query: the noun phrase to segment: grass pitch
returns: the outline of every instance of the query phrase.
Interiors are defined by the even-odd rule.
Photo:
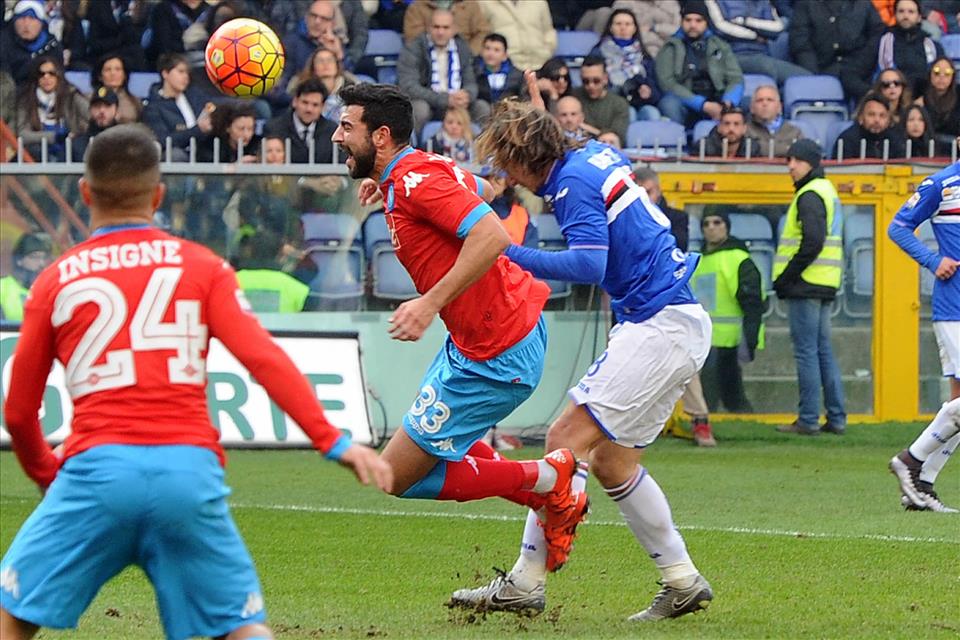
[[[706,612],[641,627],[624,619],[647,605],[657,589],[654,567],[591,478],[594,506],[590,523],[583,526],[569,565],[549,580],[547,612],[535,618],[519,618],[510,614],[473,615],[443,606],[453,589],[482,584],[492,577],[492,565],[510,569],[518,548],[524,512],[497,499],[468,504],[405,501],[357,487],[346,472],[306,451],[234,451],[228,467],[234,516],[256,560],[264,586],[270,622],[279,638],[550,638],[957,638],[960,633],[957,592],[960,575],[960,515],[903,512],[894,478],[885,470],[888,459],[917,435],[922,425],[851,426],[844,437],[805,438],[775,433],[770,426],[728,422],[714,427],[720,444],[716,450],[697,449],[685,441],[664,438],[648,450],[646,464],[666,492],[696,564],[713,585],[717,597]],[[103,589],[74,633],[43,631],[40,638],[131,639],[162,637],[150,588],[139,569],[129,569]],[[0,453],[0,544],[4,550],[39,498],[9,452]],[[960,505],[960,466],[954,461],[936,483],[946,504]],[[514,457],[531,457],[541,452],[528,449]]]

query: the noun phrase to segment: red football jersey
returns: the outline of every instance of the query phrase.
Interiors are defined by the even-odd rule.
[[[398,258],[410,275],[418,291],[424,294],[452,268],[460,252],[466,233],[475,221],[492,210],[477,194],[477,183],[473,176],[459,168],[448,158],[407,148],[388,166],[380,185],[384,197],[386,218]],[[492,267],[477,281],[439,312],[457,348],[470,359],[482,361],[495,357],[523,339],[536,325],[549,294],[549,287],[501,255]]]
[[[271,397],[302,427],[317,449],[327,452],[342,434],[327,421],[309,384],[249,310],[230,265],[206,248],[145,226],[121,229],[97,235],[71,249],[39,275],[26,302],[24,319],[16,351],[5,414],[14,448],[28,475],[44,487],[52,481],[59,464],[41,435],[38,414],[45,383],[54,358],[64,364],[67,389],[75,405],[71,431],[64,445],[63,460],[99,444],[155,445],[192,445],[210,448],[224,461],[218,433],[208,417],[206,398],[206,358],[209,338],[217,337],[267,390]]]

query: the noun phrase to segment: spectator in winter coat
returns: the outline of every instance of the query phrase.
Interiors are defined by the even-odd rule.
[[[171,137],[171,156],[168,160],[183,161],[188,159],[188,152],[191,137],[198,139],[212,130],[210,111],[207,107],[204,96],[190,87],[190,78],[187,58],[181,53],[169,53],[163,55],[158,63],[162,79],[161,87],[152,90],[142,113],[142,121],[149,127],[160,142],[164,153],[167,149],[166,137]]]
[[[794,125],[786,121],[783,116],[781,99],[777,88],[772,85],[763,85],[756,88],[751,100],[750,111],[750,118],[747,124],[747,135],[756,138],[758,146],[754,153],[759,156],[769,157],[772,144],[774,157],[786,157],[787,150],[794,141],[804,137],[802,131]]]
[[[629,10],[637,17],[640,27],[641,39],[647,51],[655,57],[663,46],[677,31],[680,27],[681,16],[680,11],[681,2],[677,0],[615,0],[612,6],[614,10],[623,8]]]
[[[878,52],[878,70],[898,69],[906,76],[911,88],[914,92],[921,88],[926,78],[929,67],[937,57],[943,55],[943,48],[921,29],[922,15],[919,0],[897,0],[895,4],[896,24],[888,29],[880,40]]]
[[[732,106],[739,104],[743,93],[743,75],[735,56],[727,43],[709,30],[707,20],[708,14],[704,0],[690,0],[683,5],[682,13],[681,30],[666,43],[656,58],[656,76],[661,89],[665,94],[659,105],[661,112],[673,121],[688,126],[703,118],[718,120],[724,104]]]
[[[869,90],[879,39],[884,29],[884,24],[869,0],[822,0],[815,2],[796,2],[789,29],[790,52],[794,60],[812,73],[838,76],[848,98],[859,99]]]
[[[706,0],[712,29],[729,43],[744,73],[764,74],[774,78],[780,85],[790,76],[809,75],[809,71],[793,63],[775,58],[768,54],[767,43],[777,38],[785,31],[786,25],[768,0]]]
[[[557,38],[547,0],[523,0],[519,3],[512,0],[486,0],[481,3],[492,32],[501,33],[511,44],[511,57],[515,65],[521,69],[538,69],[552,56],[556,48]]]
[[[478,98],[492,105],[503,98],[520,95],[523,87],[523,72],[515,67],[509,57],[507,40],[501,34],[491,33],[484,38],[481,55],[475,60],[475,74],[477,79],[478,93]]]
[[[48,159],[62,161],[66,158],[66,140],[86,132],[87,127],[88,101],[75,87],[65,80],[63,70],[58,60],[52,57],[42,56],[31,62],[26,82],[21,88],[17,102],[16,135],[23,138],[27,151],[39,161],[42,156],[42,141],[46,139]]]
[[[842,158],[880,158],[903,157],[905,150],[905,138],[902,130],[892,125],[889,107],[886,100],[881,95],[869,93],[863,98],[857,108],[854,124],[840,135],[834,147],[834,157],[840,159],[842,144]]]
[[[20,0],[15,6],[12,20],[0,31],[0,69],[10,73],[18,85],[26,81],[31,67],[30,62],[40,56],[52,57],[62,68],[63,64],[63,48],[58,39],[49,32],[47,16],[43,3],[38,0]]]
[[[485,37],[490,33],[490,27],[480,3],[467,0],[415,0],[404,13],[403,28],[403,38],[405,42],[409,42],[430,29],[433,12],[439,8],[447,9],[452,12],[457,33],[468,42],[471,52],[475,55],[481,55]]]
[[[583,106],[586,123],[599,131],[613,131],[621,140],[625,140],[630,119],[629,105],[623,97],[608,90],[609,81],[603,59],[595,56],[587,56],[581,67],[581,78],[582,86],[573,90],[571,94],[579,99]]]
[[[727,158],[747,158],[748,148],[750,157],[757,157],[760,148],[759,143],[756,139],[747,136],[747,131],[745,115],[739,107],[724,107],[719,122],[708,135],[705,140],[705,155]]]
[[[939,144],[953,145],[953,138],[960,136],[960,90],[958,90],[957,75],[952,63],[948,58],[941,56],[930,67],[926,91],[915,101],[927,109],[933,121],[935,136]]]
[[[626,9],[615,9],[611,14],[600,42],[591,52],[590,56],[598,56],[604,59],[611,91],[624,97],[636,111],[638,120],[659,120],[661,115],[656,105],[663,96],[657,84],[654,59],[646,50],[640,37],[640,31],[636,18],[632,12]]]

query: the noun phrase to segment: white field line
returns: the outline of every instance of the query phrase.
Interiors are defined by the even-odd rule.
[[[256,510],[355,515],[377,517],[426,518],[523,523],[527,517],[507,515],[459,513],[439,511],[416,511],[319,506],[247,503],[243,502],[230,502],[231,509],[242,510],[247,509]],[[863,540],[887,542],[926,543],[943,544],[958,544],[960,540],[956,539],[879,534],[846,534],[744,527],[722,527],[679,524],[678,529],[685,531],[717,532],[782,537],[843,540]],[[613,521],[590,519],[583,526],[626,526],[622,520]],[[6,502],[13,503],[34,502],[33,498],[3,496],[0,500],[0,504]]]

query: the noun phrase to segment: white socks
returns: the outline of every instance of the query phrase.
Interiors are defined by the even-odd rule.
[[[960,442],[960,397],[944,404],[930,424],[909,447],[910,454],[919,460],[924,461],[923,467],[920,475],[921,480],[932,484],[950,456]]]
[[[531,490],[535,493],[545,493],[551,491],[556,484],[558,477],[556,469],[543,459],[537,460],[538,472],[538,479]]]
[[[642,466],[638,465],[632,477],[617,487],[606,489],[606,493],[616,502],[631,531],[653,560],[661,573],[664,584],[681,589],[691,587],[699,573],[688,554],[682,537],[675,527],[666,497],[658,485]]]
[[[536,512],[529,510],[523,534],[520,554],[510,574],[515,585],[519,588],[525,590],[530,590],[546,580],[546,568],[547,550],[542,525]],[[588,473],[588,462],[581,460],[578,464],[578,469],[572,481],[572,489],[574,493],[584,492]],[[553,470],[554,484],[556,480],[556,471],[549,465],[541,460],[543,464]],[[547,490],[553,487],[552,483]]]

